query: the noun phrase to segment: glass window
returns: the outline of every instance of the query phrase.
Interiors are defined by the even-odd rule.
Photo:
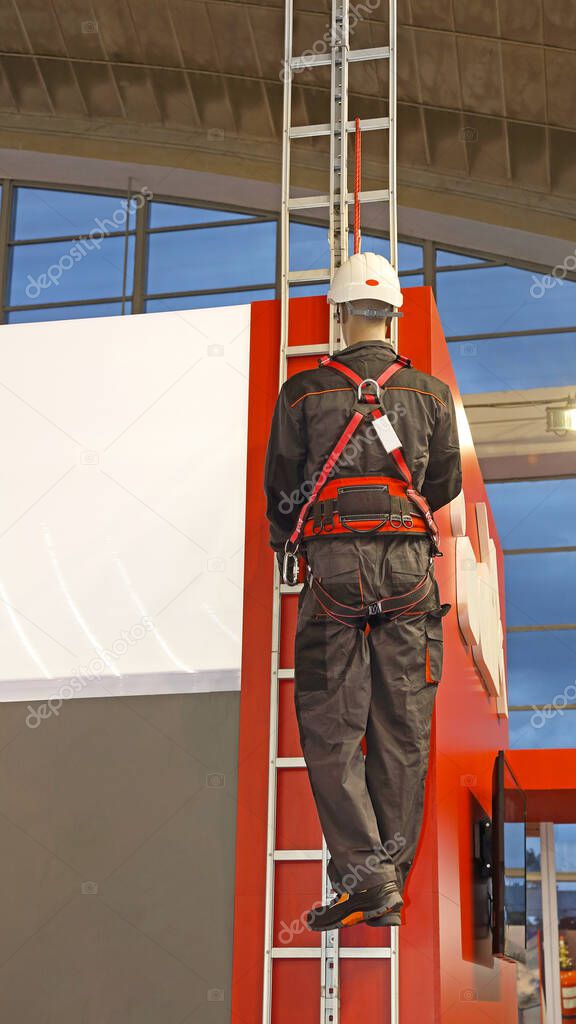
[[[126,230],[127,200],[123,197],[35,188],[16,188],[15,193],[14,239],[47,238],[88,234],[92,231],[108,234]],[[134,228],[134,203],[132,205],[129,227]]]
[[[576,824],[572,823],[554,824],[556,871],[576,873]],[[576,906],[573,905],[571,913],[576,914]]]
[[[249,304],[260,300],[275,299],[275,289],[256,289],[252,290],[205,295],[181,296],[159,299],[149,299],[146,303],[146,312],[161,312],[173,310],[183,310],[201,308],[210,308],[224,306]]]
[[[290,288],[290,298],[315,295],[326,295],[328,289],[328,285],[325,281],[324,283],[311,284],[291,285]]]
[[[52,321],[76,319],[122,315],[122,303],[101,303],[99,304],[89,304],[81,306],[38,308],[14,311],[7,314],[7,323],[15,323]],[[125,308],[125,314],[131,313],[131,302],[127,302]]]
[[[576,513],[576,477],[566,479],[523,481],[488,484],[486,489],[495,518],[499,536],[503,548],[556,547],[576,544],[576,516],[568,514],[570,510]]]
[[[576,379],[576,333],[543,334],[510,338],[486,339],[447,343],[461,393],[474,393],[553,386],[571,385]]]
[[[275,280],[275,253],[276,225],[273,221],[254,224],[233,226],[222,228],[210,228],[153,234],[149,236],[148,292],[154,294],[183,291],[197,291],[271,282]]]
[[[172,227],[232,220],[243,220],[253,217],[253,214],[244,214],[231,211],[210,209],[183,204],[174,204],[154,201],[150,204],[149,225],[151,229],[166,227]]]
[[[424,279],[423,275],[419,274],[412,274],[404,275],[400,274],[400,281],[402,289],[420,286],[424,285]]]
[[[290,269],[303,269],[324,268],[330,266],[330,257],[327,227],[304,224],[293,221],[290,226]],[[399,267],[402,273],[423,268],[423,246],[400,242],[398,246]],[[362,252],[375,252],[389,259],[390,255],[389,239],[362,234]],[[353,254],[354,239],[353,232],[349,232],[349,255]]]
[[[400,272],[423,269],[423,247],[419,245],[403,242],[398,242],[398,263]],[[371,251],[382,255],[389,259],[390,257],[390,246],[389,239],[362,234],[361,245],[363,252]],[[350,254],[353,250],[353,232],[350,236],[352,243],[350,250]]]
[[[575,746],[576,726],[576,710],[568,710],[562,715],[557,713],[550,716],[543,726],[539,725],[540,720],[533,711],[511,711],[509,719],[510,748],[542,749],[549,748],[571,748]]]
[[[456,251],[451,251],[438,249],[436,252],[436,264],[438,268],[445,266],[456,266],[470,264],[488,263],[488,261],[479,257],[465,255]]]
[[[296,270],[328,268],[330,264],[330,255],[328,241],[328,232],[326,227],[290,222],[290,270]]]
[[[508,626],[574,623],[576,616],[576,552],[553,552],[540,554],[510,555],[505,557],[506,621]]]
[[[439,274],[437,278],[437,300],[446,337],[452,336],[540,329],[574,325],[576,320],[576,282],[559,280],[509,266],[491,267],[451,271]]]
[[[576,676],[574,670],[576,663],[576,630],[551,630],[533,632],[507,633],[507,642],[508,695],[510,705],[554,704],[560,709],[567,703],[576,704]]]
[[[12,252],[9,305],[27,305],[121,296],[123,291],[123,281],[126,239],[122,237],[33,244],[15,247]],[[132,289],[134,256],[134,236],[129,237],[126,292],[130,294]]]

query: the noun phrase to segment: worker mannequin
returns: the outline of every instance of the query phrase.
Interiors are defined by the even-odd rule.
[[[328,905],[311,909],[306,918],[309,929],[323,930],[364,922],[377,925],[401,924],[402,891],[420,838],[433,706],[443,667],[443,616],[452,606],[441,604],[433,557],[440,553],[432,513],[452,500],[461,490],[461,462],[453,400],[448,386],[397,356],[389,338],[390,321],[404,301],[396,273],[384,257],[367,253],[354,255],[335,273],[327,300],[335,306],[346,347],[317,367],[297,373],[283,384],[275,408],[267,451],[264,482],[271,544],[285,573],[289,555],[303,559],[307,575],[298,599],[294,694],[301,745],[329,854],[328,875],[337,895]],[[330,456],[355,411],[368,411],[332,466]],[[381,437],[375,433],[377,415],[387,427]],[[388,376],[381,392],[376,378]],[[361,743],[365,736],[367,752],[364,759]]]

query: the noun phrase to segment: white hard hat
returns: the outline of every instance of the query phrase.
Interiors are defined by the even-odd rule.
[[[339,268],[335,271],[327,297],[328,303],[337,304],[362,299],[372,299],[384,302],[396,308],[403,306],[403,297],[398,276],[391,264],[384,256],[370,252],[354,254]]]

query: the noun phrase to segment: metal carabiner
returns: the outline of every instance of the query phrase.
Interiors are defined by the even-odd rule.
[[[282,570],[282,578],[284,583],[289,586],[293,586],[297,585],[299,568],[298,559],[296,551],[289,551],[287,546],[290,541],[286,541],[284,552],[284,556]]]

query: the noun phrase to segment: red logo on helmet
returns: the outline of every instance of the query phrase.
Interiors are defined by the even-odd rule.
[[[369,279],[365,281],[365,284],[372,286],[376,286],[379,285],[379,281],[375,279]]]

